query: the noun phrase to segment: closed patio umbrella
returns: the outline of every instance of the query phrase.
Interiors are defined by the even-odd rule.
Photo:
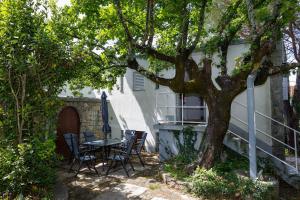
[[[107,100],[107,96],[105,92],[102,92],[101,99],[101,105],[102,115],[103,125],[102,130],[105,134],[105,138],[107,138],[107,134],[110,133],[111,133],[111,127],[110,127],[108,122],[109,118],[108,109]]]

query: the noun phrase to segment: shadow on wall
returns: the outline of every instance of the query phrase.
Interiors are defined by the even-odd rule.
[[[108,106],[109,120],[109,124],[111,127],[111,137],[114,138],[121,138],[121,129],[122,131],[121,125],[120,125],[115,112],[110,102],[108,100]],[[124,121],[125,123],[125,120]]]
[[[145,90],[139,91],[134,91],[132,85],[133,87],[132,79],[129,77],[134,75],[130,71],[126,79],[129,91],[124,91],[131,94],[135,104],[131,104],[138,107],[133,109],[136,110],[138,115],[130,117],[130,121],[139,116],[143,119],[137,119],[138,123],[134,123],[136,127],[131,127],[131,122],[130,124],[128,120],[128,126],[123,116],[122,122],[123,120],[126,127],[130,129],[135,129],[139,131],[146,131],[149,133],[147,138],[146,143],[147,150],[152,152],[156,150],[156,146],[158,145],[157,139],[157,134],[158,130],[155,130],[153,126],[158,123],[157,120],[157,114],[160,115],[164,112],[162,110],[156,111],[156,104],[155,100],[156,92],[160,90],[155,90],[155,84],[149,80],[145,78]],[[138,124],[142,122],[144,124]]]

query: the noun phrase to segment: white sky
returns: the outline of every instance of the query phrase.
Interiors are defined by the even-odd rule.
[[[57,2],[58,6],[62,6],[61,7],[65,5],[70,5],[70,0],[57,0]]]

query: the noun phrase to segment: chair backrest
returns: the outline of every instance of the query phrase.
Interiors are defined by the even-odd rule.
[[[134,136],[135,134],[135,130],[125,130],[123,139],[124,139],[123,143],[125,146],[126,149],[128,145],[129,140],[130,142],[131,136]]]
[[[132,149],[134,144],[136,140],[136,135],[132,135],[128,141],[127,144],[126,151],[126,155],[128,158],[131,154]]]
[[[83,132],[83,133],[85,140],[85,142],[90,142],[96,140],[95,134],[93,132],[89,131],[87,131]]]
[[[78,158],[79,156],[79,152],[78,139],[78,135],[73,133],[66,133],[65,135],[64,133],[64,138],[67,144],[70,151],[75,158]]]
[[[135,135],[135,130],[125,130],[124,135],[124,139],[126,140],[130,140],[131,136],[134,135]]]
[[[137,147],[136,149],[138,153],[139,152],[140,153],[145,143],[146,138],[147,136],[147,132],[143,132],[140,142]]]

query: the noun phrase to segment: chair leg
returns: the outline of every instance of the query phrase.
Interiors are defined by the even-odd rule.
[[[126,168],[126,166],[124,162],[124,161],[121,160],[121,162],[122,166],[125,171],[127,176],[129,177],[129,174]]]
[[[71,172],[74,165],[76,161],[76,159],[74,157],[70,167],[68,171],[70,173]]]
[[[89,161],[86,161],[86,164],[90,172],[91,171],[92,171],[89,164]]]
[[[111,160],[111,162],[106,172],[106,174],[107,176],[112,166],[113,162],[113,160]]]
[[[94,161],[93,168],[98,176],[100,176],[96,168],[96,161]],[[92,161],[91,160],[91,162],[92,162]]]
[[[82,163],[84,162],[80,161],[78,170],[77,171],[75,175],[75,178],[77,176],[80,171],[81,167],[82,167]]]
[[[133,171],[135,171],[135,170],[130,160],[131,159],[128,159],[128,163],[129,163]]]
[[[102,150],[104,151],[101,151],[102,163],[102,171],[104,171],[104,166],[106,160],[108,162],[107,158],[105,157],[105,153],[103,148]]]
[[[137,153],[138,159],[139,157],[140,163],[141,163],[144,168],[145,166],[145,165],[140,155],[140,153]]]

